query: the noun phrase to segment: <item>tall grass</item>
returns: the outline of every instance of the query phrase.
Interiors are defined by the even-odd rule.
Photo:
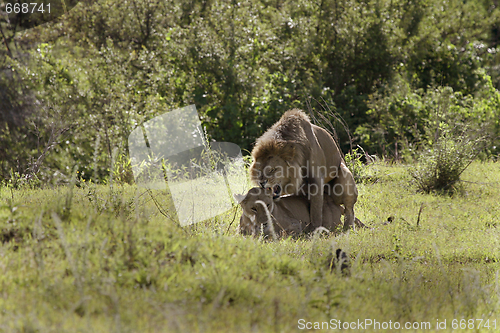
[[[297,332],[299,318],[310,322],[366,320],[432,323],[434,329],[437,320],[447,320],[449,329],[453,319],[479,318],[492,320],[500,318],[500,227],[498,202],[500,167],[498,163],[473,163],[461,176],[466,183],[463,194],[452,197],[416,193],[409,185],[410,177],[405,166],[376,165],[378,182],[360,184],[356,214],[369,228],[334,236],[319,235],[308,238],[263,241],[237,234],[238,213],[233,223],[235,210],[183,229],[160,212],[150,195],[133,186],[114,183],[112,193],[107,185],[83,184],[43,189],[0,187],[1,259],[0,331],[11,332],[256,332]],[[330,268],[330,260],[338,247],[347,252],[351,262],[350,275]],[[167,215],[174,216],[167,193],[152,190]],[[480,176],[483,182],[473,182]],[[66,200],[72,192],[72,201]]]

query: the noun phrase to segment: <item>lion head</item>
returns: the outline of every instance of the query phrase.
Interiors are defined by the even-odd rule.
[[[255,186],[259,186],[272,189],[274,197],[289,194],[298,194],[303,182],[307,165],[307,161],[310,157],[311,146],[305,133],[304,127],[304,123],[308,123],[309,119],[304,113],[298,110],[290,110],[258,139],[252,152],[252,156],[254,161],[250,168],[250,177]]]
[[[265,234],[267,229],[272,221],[271,215],[275,206],[272,191],[268,188],[253,187],[246,195],[234,194],[235,200],[239,203],[243,211],[243,216],[240,225],[241,233],[247,235],[255,235],[260,233],[261,224],[263,226]]]
[[[254,185],[266,188],[271,189],[274,198],[288,194],[296,194],[299,190],[303,183],[305,159],[300,147],[297,143],[291,142],[269,141],[265,142],[258,142],[252,153],[254,160],[250,168],[250,177]]]

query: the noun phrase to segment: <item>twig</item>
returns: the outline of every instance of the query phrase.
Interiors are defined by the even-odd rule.
[[[345,158],[340,146],[340,140],[335,129],[331,121],[324,115],[319,112],[315,112],[311,105],[309,101],[307,103],[311,114],[314,120],[319,123],[317,118],[316,120],[316,115],[319,116],[320,120],[327,124],[331,130],[325,129],[335,138],[334,140],[343,159],[345,162]],[[329,115],[333,117],[335,120],[341,124],[349,139],[350,148],[350,152],[354,151],[353,150],[353,139],[350,131],[347,124],[340,114],[333,111],[328,107],[327,102],[323,99],[325,106],[315,99],[314,99],[324,110],[328,111]]]
[[[269,210],[263,201],[259,200],[257,200],[256,203],[262,205],[266,213],[267,218],[270,232],[274,241],[278,240],[277,239],[277,235],[276,235],[273,223],[273,219],[272,218]],[[262,223],[261,226],[263,225]]]
[[[149,188],[146,188],[147,193],[149,194],[155,205],[161,214],[171,221],[173,221],[175,225],[179,227],[183,230],[184,230],[178,222],[176,221],[168,214],[163,210],[158,202],[154,196]]]
[[[425,203],[421,203],[421,204],[418,215],[416,226],[419,227],[421,214],[423,210],[424,204]]]
[[[496,184],[499,184],[500,182],[487,182],[489,183],[481,182],[477,182],[462,180],[458,180],[461,182],[473,184],[480,185],[487,185],[492,186]]]
[[[234,223],[237,211],[238,211],[236,205],[235,207],[235,212],[232,220],[228,227],[227,232],[226,230],[226,235],[228,234],[229,230],[233,223]]]
[[[32,179],[38,172],[48,152],[53,148],[54,148],[58,138],[66,132],[71,128],[59,128],[58,130],[52,129],[50,136],[46,145],[43,151],[37,159],[30,167],[30,174],[28,175],[28,179]]]

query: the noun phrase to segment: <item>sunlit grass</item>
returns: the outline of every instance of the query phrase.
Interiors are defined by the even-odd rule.
[[[369,228],[333,237],[313,237],[267,242],[237,235],[240,212],[232,210],[211,220],[183,228],[177,226],[172,202],[162,192],[150,192],[158,198],[156,204],[148,192],[133,186],[104,186],[60,187],[40,190],[0,188],[0,215],[1,221],[0,274],[0,331],[13,332],[31,331],[46,332],[205,332],[232,331],[283,332],[298,331],[298,320],[314,321],[351,321],[370,319],[396,322],[429,322],[435,327],[436,320],[447,320],[449,330],[453,319],[472,318],[497,319],[496,326],[500,328],[500,224],[498,199],[500,195],[500,163],[474,163],[463,175],[463,191],[453,197],[418,194],[411,185],[406,166],[371,165],[379,180],[373,184],[360,184],[356,214]],[[327,257],[339,247],[348,252],[352,263],[349,276],[330,270]]]

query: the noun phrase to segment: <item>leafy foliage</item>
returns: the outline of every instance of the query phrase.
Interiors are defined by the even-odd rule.
[[[474,139],[469,137],[463,132],[459,133],[446,129],[439,136],[430,149],[423,151],[418,161],[419,163],[416,167],[412,167],[410,172],[414,180],[419,191],[426,193],[437,192],[441,192],[453,194],[459,188],[458,183],[461,175],[477,156],[481,146],[484,142],[484,138],[480,138]]]
[[[375,162],[371,156],[367,156],[365,151],[364,155],[361,148],[354,148],[353,151],[345,155],[345,160],[346,164],[353,175],[354,179],[357,184],[364,183],[372,183],[378,180],[378,176],[376,170],[373,168],[367,167],[369,166],[362,161],[367,159],[367,162]]]
[[[470,136],[478,132],[488,137],[485,148],[490,156],[499,154],[500,133],[499,128],[500,93],[492,87],[492,80],[485,75],[481,84],[481,90],[473,95],[466,95],[459,91],[455,91],[450,87],[439,87],[425,91],[422,89],[412,90],[409,84],[401,78],[396,79],[391,91],[373,94],[370,98],[368,115],[373,121],[369,124],[359,126],[355,132],[360,140],[370,151],[377,150],[384,155],[395,155],[396,150],[395,146],[398,145],[403,157],[410,161],[418,154],[421,148],[426,148],[437,140],[441,128],[468,128]]]
[[[69,182],[70,171],[77,167],[83,180],[95,177],[90,167],[97,160],[97,180],[106,180],[114,149],[127,158],[127,135],[140,124],[163,112],[195,103],[211,140],[234,142],[248,151],[256,139],[290,107],[306,109],[311,101],[325,103],[342,117],[355,135],[354,140],[372,154],[411,156],[424,143],[436,109],[433,98],[448,94],[454,110],[458,108],[464,112],[461,121],[473,121],[492,137],[488,154],[497,155],[499,146],[498,59],[500,10],[493,3],[474,0],[464,1],[365,1],[349,0],[250,2],[197,0],[179,1],[136,0],[127,2],[112,0],[82,0],[62,19],[27,31],[17,32],[5,21],[0,22],[4,42],[0,47],[0,178],[7,179],[14,172],[31,176],[35,174],[44,181]],[[344,132],[338,131],[343,150],[352,143]],[[99,141],[97,159],[93,160],[95,143]]]

